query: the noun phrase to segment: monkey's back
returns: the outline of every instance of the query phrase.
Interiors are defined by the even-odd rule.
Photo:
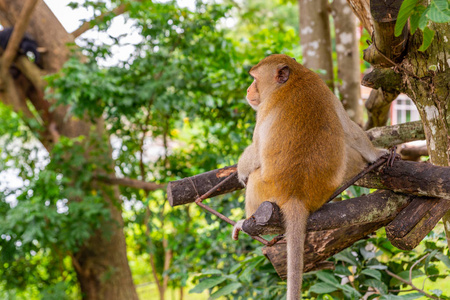
[[[298,199],[303,202],[308,210],[313,211],[319,208],[338,187],[342,181],[345,170],[345,144],[344,131],[331,102],[333,95],[317,75],[308,70],[301,70],[291,75],[293,80],[292,84],[284,86],[274,92],[271,98],[258,112],[258,124],[255,130],[255,142],[259,143],[261,163],[260,176],[256,185],[257,193],[267,200],[274,201],[280,206],[290,199]]]

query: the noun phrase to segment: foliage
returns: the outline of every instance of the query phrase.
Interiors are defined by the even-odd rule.
[[[430,21],[437,23],[445,23],[450,22],[450,9],[448,0],[432,0],[427,7],[421,4],[424,2],[417,0],[406,0],[402,2],[395,27],[395,36],[399,36],[407,22],[409,18],[410,22],[410,33],[414,34],[418,28],[423,31],[423,43],[419,50],[420,51],[425,51],[430,46],[435,34],[435,31],[431,29],[429,25]]]

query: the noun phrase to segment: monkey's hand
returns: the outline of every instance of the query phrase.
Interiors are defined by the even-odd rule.
[[[249,174],[243,173],[244,172],[239,172],[239,165],[238,168],[238,178],[239,182],[240,182],[245,186],[247,185]]]
[[[239,181],[245,185],[247,184],[248,178],[251,173],[260,167],[260,163],[258,157],[254,144],[251,144],[251,145],[247,147],[241,156],[238,162],[237,168]]]
[[[239,232],[244,230],[242,228],[245,219],[244,219],[237,222],[236,223],[233,228],[232,237],[234,240],[238,240]]]

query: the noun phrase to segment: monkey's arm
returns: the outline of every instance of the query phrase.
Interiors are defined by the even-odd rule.
[[[247,147],[241,156],[238,162],[237,168],[239,181],[241,181],[245,186],[249,176],[252,172],[260,167],[260,163],[257,151],[255,145],[252,143],[251,145]]]

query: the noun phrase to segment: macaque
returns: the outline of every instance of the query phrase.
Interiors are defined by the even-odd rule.
[[[244,152],[238,162],[238,175],[241,182],[246,183],[245,210],[248,219],[265,200],[276,203],[282,209],[287,242],[287,300],[295,300],[301,298],[301,288],[303,268],[303,257],[307,219],[312,212],[320,208],[343,182],[351,178],[365,168],[368,163],[372,163],[388,151],[374,148],[363,130],[348,117],[340,102],[319,77],[318,75],[298,63],[292,57],[278,54],[266,57],[249,71],[254,80],[247,91],[247,102],[258,112],[252,143]],[[244,220],[240,220],[234,227],[233,237],[236,241]]]
[[[34,56],[34,61],[41,69],[42,67],[41,56],[39,50],[43,51],[38,47],[37,43],[29,33],[25,33],[19,45],[18,54],[21,55],[26,55],[30,53]],[[4,29],[0,31],[0,48],[5,50],[11,37],[14,27],[10,27]],[[16,78],[20,75],[20,71],[16,67],[12,66],[11,71],[13,78]]]

